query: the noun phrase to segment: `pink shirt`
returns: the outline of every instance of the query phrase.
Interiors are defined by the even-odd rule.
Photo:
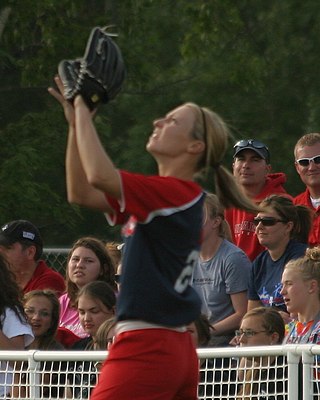
[[[70,306],[70,299],[66,293],[59,297],[60,307],[60,317],[59,326],[64,327],[70,330],[74,333],[81,338],[87,337],[88,335],[83,329],[80,323],[77,309]]]

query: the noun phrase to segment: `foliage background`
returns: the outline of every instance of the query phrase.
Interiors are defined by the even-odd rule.
[[[117,166],[139,172],[153,173],[155,165],[144,150],[145,142],[152,129],[152,120],[182,102],[193,101],[216,110],[228,122],[235,140],[252,137],[264,141],[271,150],[273,171],[284,171],[287,175],[287,189],[293,196],[304,189],[293,166],[293,148],[297,139],[306,132],[319,131],[320,115],[319,45],[320,37],[320,6],[318,0],[206,0],[2,0],[0,11],[0,180],[2,189],[0,199],[0,224],[19,218],[29,219],[39,226],[47,246],[68,246],[81,235],[94,235],[106,240],[119,238],[119,230],[108,227],[103,214],[70,205],[66,202],[64,160],[67,128],[59,105],[46,93],[61,59],[73,59],[83,54],[89,33],[94,26],[115,25],[119,36],[117,41],[121,48],[127,65],[128,75],[123,92],[110,104],[102,106],[96,119],[101,138]],[[231,168],[232,142],[226,162]]]

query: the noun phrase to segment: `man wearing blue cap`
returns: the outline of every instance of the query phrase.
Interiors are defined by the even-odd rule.
[[[258,203],[268,196],[274,194],[287,194],[283,186],[286,181],[286,177],[284,173],[271,173],[270,154],[268,147],[263,143],[254,139],[246,139],[238,141],[234,146],[233,163],[233,173],[238,183],[248,197]],[[255,215],[235,208],[227,209],[225,217],[230,226],[232,232],[234,243],[244,251],[251,260],[254,260],[258,254],[265,249],[259,243],[255,233],[255,227],[253,220]]]

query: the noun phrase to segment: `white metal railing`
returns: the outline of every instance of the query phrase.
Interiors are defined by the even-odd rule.
[[[224,348],[212,348],[198,349],[200,368],[199,400],[210,399],[219,399],[232,400],[236,399],[301,400],[303,395],[303,400],[319,399],[320,388],[320,345],[285,345],[283,346]],[[91,389],[95,386],[99,376],[98,364],[106,358],[108,353],[104,351],[47,351],[32,350],[28,351],[0,351],[1,373],[7,380],[0,388],[8,388],[7,393],[3,393],[0,399],[12,398],[16,399],[71,398],[85,399],[89,397]],[[246,363],[239,362],[243,356]]]

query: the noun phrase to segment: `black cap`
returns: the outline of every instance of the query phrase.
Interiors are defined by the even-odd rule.
[[[17,242],[24,242],[28,241],[36,245],[42,249],[43,243],[40,233],[37,227],[30,222],[25,220],[15,220],[5,224],[1,227],[0,236],[0,245],[10,245]]]
[[[263,143],[257,140],[251,139],[245,139],[237,142],[233,147],[235,151],[234,150],[233,158],[235,158],[238,154],[240,152],[244,150],[249,149],[253,151],[258,154],[261,158],[266,160],[267,163],[270,163],[270,155],[268,147]]]

